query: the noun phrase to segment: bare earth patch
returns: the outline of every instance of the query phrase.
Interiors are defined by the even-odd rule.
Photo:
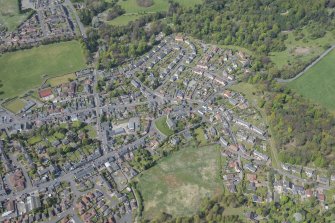
[[[177,176],[171,175],[165,175],[167,176],[163,176],[165,177],[163,178],[166,184],[171,188],[175,188],[179,186],[180,186],[181,182],[179,182],[179,180],[175,177]]]
[[[294,49],[293,54],[297,56],[306,55],[310,53],[311,49],[307,47],[298,47]]]

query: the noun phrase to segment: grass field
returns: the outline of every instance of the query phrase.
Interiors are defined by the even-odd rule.
[[[181,149],[170,156],[162,159],[157,165],[143,173],[137,178],[138,182],[138,188],[143,198],[144,210],[143,215],[144,219],[152,219],[158,214],[163,212],[171,214],[175,216],[182,216],[194,214],[198,210],[201,199],[207,196],[221,193],[223,190],[223,185],[219,177],[220,164],[219,160],[220,156],[220,152],[218,148],[214,146],[208,147],[202,147],[198,148],[192,146]]]
[[[154,0],[154,4],[152,6],[148,7],[142,7],[137,4],[137,0],[119,0],[119,4],[126,12],[125,14],[118,17],[108,22],[109,24],[114,25],[127,25],[130,21],[134,21],[144,15],[147,14],[158,12],[167,11],[169,7],[169,1],[167,0]],[[200,4],[203,3],[203,0],[175,0],[175,2],[179,2],[182,6],[187,7],[187,8],[195,6],[196,4]]]
[[[285,40],[285,44],[287,48],[286,50],[279,52],[272,53],[270,57],[272,61],[276,64],[278,68],[282,68],[285,66],[299,62],[307,62],[319,55],[324,51],[324,46],[328,44],[334,44],[335,40],[335,35],[329,32],[323,37],[315,40],[309,38],[308,30],[304,29],[301,31],[305,37],[300,40],[296,40],[293,32],[289,32],[287,40]]]
[[[203,129],[202,128],[198,128],[194,130],[196,131],[195,132],[197,140],[200,142],[200,145],[205,145],[207,142],[206,138],[205,140],[205,135],[203,134],[205,134]]]
[[[31,89],[39,86],[46,77],[52,77],[73,72],[81,69],[85,67],[85,59],[79,42],[75,41],[69,41],[71,42],[66,42],[41,46],[36,48],[4,54],[0,56],[0,79],[4,85],[1,90],[5,92],[0,98],[7,98],[20,95]]]
[[[8,102],[3,104],[4,107],[15,114],[19,113],[24,107],[26,103],[22,100],[18,98],[14,98],[16,99],[11,100]]]
[[[334,98],[335,92],[335,51],[333,50],[313,67],[309,69],[306,73],[297,79],[287,85],[296,91],[296,92],[309,99],[313,102],[321,105],[327,108],[334,113],[335,111],[335,102]]]
[[[126,14],[119,16],[116,18],[110,21],[107,22],[112,25],[119,26],[127,25],[129,22],[134,21],[142,16],[143,15],[137,14]]]
[[[51,87],[55,87],[64,83],[68,83],[70,79],[76,79],[76,75],[74,73],[70,73],[70,74],[63,75],[58,77],[53,77],[55,78],[48,79],[47,83],[50,84]]]
[[[2,24],[6,26],[9,30],[9,31],[13,31],[18,25],[26,19],[28,15],[27,13],[23,14],[19,14],[18,1],[19,0],[0,0],[0,24]]]
[[[174,133],[168,126],[166,122],[167,118],[168,117],[164,116],[155,121],[155,125],[160,132],[167,136],[169,136],[173,134]]]

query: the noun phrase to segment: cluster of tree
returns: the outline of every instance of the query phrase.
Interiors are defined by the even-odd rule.
[[[3,92],[1,89],[3,86],[2,80],[0,80],[0,95],[4,94],[4,90]]]
[[[232,222],[236,223],[243,222],[239,215],[228,215],[224,213],[225,207],[224,205],[234,207],[240,207],[245,204],[246,200],[245,196],[241,193],[238,194],[222,195],[211,198],[205,198],[200,205],[199,211],[195,215],[187,217],[173,217],[172,215],[165,213],[161,213],[154,219],[150,221],[143,221],[146,222],[152,222],[158,223],[162,222],[177,223],[186,223],[193,222],[197,223],[204,222]]]
[[[165,17],[165,13],[157,13],[145,16],[133,22],[126,26],[112,26],[104,23],[100,25],[98,29],[89,29],[88,34],[87,45],[88,49],[91,53],[95,52],[99,49],[99,68],[110,68],[121,64],[133,58],[143,54],[149,50],[156,42],[154,36],[163,31],[167,34],[171,34],[171,29],[166,26],[160,19]],[[149,22],[151,26],[146,26]]]
[[[323,167],[330,166],[334,168],[335,164],[334,160],[330,158],[335,148],[335,118],[324,109],[318,106],[310,104],[302,97],[294,93],[288,88],[273,82],[266,82],[259,85],[259,89],[262,89],[265,99],[261,101],[260,106],[264,106],[272,132],[274,138],[277,144],[276,146],[279,150],[281,160],[288,163],[304,165],[312,163],[319,167]]]
[[[153,5],[154,4],[153,0],[136,0],[137,4],[142,7],[149,7]]]
[[[108,10],[106,18],[107,21],[113,20],[115,18],[125,13],[125,10],[121,8],[121,6],[117,4],[115,4],[112,8]]]
[[[320,27],[319,30],[328,28],[328,30],[334,27],[333,21],[334,13],[329,14],[327,9],[328,5],[325,0],[320,0],[311,2],[309,1],[290,0],[278,1],[258,0],[254,1],[250,0],[235,1],[221,0],[206,0],[205,4],[196,6],[195,8],[186,10],[176,7],[173,11],[172,20],[176,28],[176,32],[182,32],[207,41],[222,44],[243,46],[257,52],[264,53],[268,53],[272,51],[279,51],[285,49],[284,40],[287,36],[280,31],[295,29],[303,27],[312,21]]]
[[[334,213],[334,209],[330,210],[325,213],[320,212],[319,203],[315,198],[313,198],[303,202],[295,201],[294,199],[287,196],[282,196],[279,202],[274,202],[258,205],[256,207],[256,213],[261,216],[266,217],[269,222],[296,222],[296,216],[299,215],[300,221],[303,222],[328,222],[326,217],[330,217]]]
[[[107,9],[115,5],[115,1],[109,2],[97,0],[85,0],[85,7],[79,10],[79,17],[81,21],[84,25],[90,25],[94,16],[98,15],[98,14],[103,12]]]
[[[135,152],[134,153],[134,158],[130,163],[133,167],[135,169],[139,172],[140,172],[149,168],[153,166],[156,162],[153,157],[148,150],[144,149],[140,149]]]

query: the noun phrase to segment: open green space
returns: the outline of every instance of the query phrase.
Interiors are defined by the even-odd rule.
[[[70,74],[63,75],[58,77],[53,77],[55,78],[48,79],[47,83],[50,84],[51,87],[55,87],[65,83],[68,83],[72,78],[72,80],[76,79],[76,75],[74,73],[70,73]]]
[[[207,142],[206,138],[205,140],[205,136],[204,133],[205,135],[203,128],[198,128],[194,130],[196,131],[195,132],[197,140],[198,141],[200,142],[200,145],[205,145]]]
[[[43,79],[73,72],[85,68],[85,58],[80,43],[77,41],[68,41],[70,42],[65,42],[41,46],[27,50],[18,51],[4,54],[0,56],[0,80],[2,80],[3,86],[1,90],[5,92],[0,97],[1,98],[7,98],[17,96],[22,94],[33,88],[37,87],[42,83]]]
[[[7,27],[9,31],[13,31],[18,26],[26,19],[29,13],[20,14],[19,11],[18,0],[0,0],[0,24],[1,24]]]
[[[120,0],[118,4],[127,12],[125,13],[142,13],[146,12],[146,13],[150,12],[154,12],[167,11],[169,6],[169,4],[168,0],[156,0],[152,1],[155,3],[152,6],[148,7],[142,7],[138,5],[137,0]]]
[[[279,52],[272,52],[270,58],[275,63],[278,68],[282,68],[288,65],[300,62],[306,63],[307,62],[319,55],[325,50],[324,46],[334,44],[335,40],[334,34],[328,31],[325,36],[321,38],[315,39],[311,39],[307,29],[300,30],[300,35],[305,36],[302,38],[297,38],[292,31],[287,33],[288,37],[285,41],[286,50]]]
[[[152,6],[148,7],[143,7],[138,5],[137,0],[119,0],[119,5],[127,12],[123,15],[119,16],[116,18],[108,22],[109,24],[118,26],[127,25],[129,22],[134,21],[144,15],[157,12],[167,11],[169,7],[169,1],[167,0],[153,0],[154,4]],[[175,2],[177,2],[181,5],[187,8],[193,7],[197,4],[199,4],[203,3],[203,0],[175,0]]]
[[[335,112],[335,99],[334,101],[335,90],[334,85],[335,87],[335,51],[333,50],[321,60],[314,66],[307,71],[307,72],[297,79],[289,83],[288,86],[295,90],[296,92],[309,99],[313,102],[321,105],[329,109],[330,111]]]
[[[167,116],[162,116],[164,117],[161,117],[155,121],[155,125],[158,130],[165,135],[168,136],[172,135],[174,133],[173,130],[171,130],[168,126],[166,122],[167,118]]]
[[[14,99],[9,101],[3,104],[4,107],[15,114],[19,113],[24,107],[26,103],[22,100],[18,98],[16,98]]]
[[[218,147],[214,146],[202,147],[188,146],[183,148],[169,156],[162,159],[157,165],[141,174],[137,179],[138,183],[137,187],[143,199],[144,209],[143,215],[144,219],[151,219],[163,212],[177,216],[185,216],[194,214],[198,209],[201,201],[204,197],[216,195],[223,192],[223,184],[219,177],[220,165],[220,151]]]
[[[116,18],[110,21],[107,22],[112,25],[119,26],[127,25],[129,22],[134,21],[142,16],[143,15],[137,14],[126,14],[119,16]]]

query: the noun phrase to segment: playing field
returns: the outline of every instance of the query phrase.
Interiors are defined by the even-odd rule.
[[[23,14],[19,14],[18,0],[0,0],[0,24],[2,24],[6,26],[9,30],[9,31],[13,31],[19,24],[27,18],[28,14],[28,13]]]
[[[297,79],[288,84],[289,88],[290,87],[303,96],[309,99],[314,102],[322,105],[330,110],[330,111],[335,112],[335,102],[334,98],[335,92],[335,51],[333,50],[319,62],[315,66],[311,68],[303,75]]]
[[[18,98],[16,98],[14,99],[9,101],[9,102],[2,104],[4,107],[15,114],[19,113],[24,107],[26,103],[22,100]]]
[[[214,146],[208,147],[202,147],[198,148],[192,146],[183,148],[179,151],[174,153],[170,156],[162,159],[156,166],[146,171],[137,178],[138,182],[138,189],[143,199],[144,209],[143,215],[144,219],[152,219],[158,214],[163,212],[171,214],[175,216],[182,216],[194,214],[198,210],[201,200],[207,196],[211,196],[222,192],[223,188],[223,184],[219,177],[220,163],[220,153],[218,148]]]
[[[0,80],[2,80],[3,86],[1,89],[4,93],[0,98],[6,98],[20,95],[33,88],[39,87],[43,79],[73,72],[81,69],[85,67],[85,59],[79,42],[74,41],[60,43],[47,45],[31,49],[9,53],[0,56]]]

